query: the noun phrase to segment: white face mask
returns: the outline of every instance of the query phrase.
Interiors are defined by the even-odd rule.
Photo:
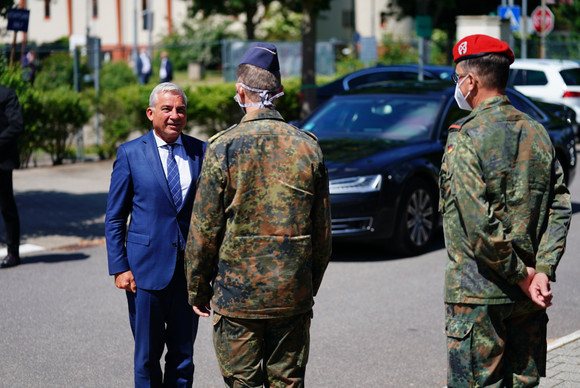
[[[460,89],[460,85],[466,80],[468,76],[466,75],[462,81],[457,84],[456,83],[455,95],[455,99],[460,109],[470,111],[473,109],[469,104],[466,99],[469,95],[471,91],[468,92],[464,97]]]

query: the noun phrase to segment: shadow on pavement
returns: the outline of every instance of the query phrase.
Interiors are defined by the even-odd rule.
[[[333,246],[332,261],[352,262],[367,262],[404,259],[412,259],[414,256],[401,256],[389,248],[389,245],[386,241],[384,244],[352,241],[334,241]],[[427,249],[425,253],[433,252],[445,248],[444,240],[442,231],[438,231],[431,245]]]
[[[22,239],[54,235],[71,236],[77,236],[83,239],[92,239],[104,237],[104,219],[106,208],[107,193],[78,194],[50,191],[27,191],[15,195],[20,217]],[[5,224],[0,220],[0,242],[5,240]]]
[[[21,265],[33,264],[42,263],[46,263],[50,264],[52,263],[69,262],[89,259],[90,255],[82,253],[57,253],[55,254],[42,254],[36,255],[32,254],[22,258]]]

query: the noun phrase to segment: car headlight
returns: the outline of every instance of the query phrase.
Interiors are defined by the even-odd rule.
[[[329,185],[330,194],[364,193],[379,191],[381,189],[382,179],[382,175],[361,176],[330,180]]]

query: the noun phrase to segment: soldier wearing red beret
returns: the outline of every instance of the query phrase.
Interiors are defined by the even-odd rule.
[[[442,214],[448,261],[445,274],[445,297],[449,387],[494,386],[538,386],[540,376],[545,376],[547,308],[553,303],[550,282],[555,280],[555,270],[563,254],[571,216],[570,195],[564,183],[564,176],[548,134],[541,124],[514,108],[505,94],[510,65],[514,60],[513,52],[506,43],[486,35],[472,35],[464,38],[455,45],[453,53],[456,66],[453,79],[456,83],[455,98],[460,108],[472,111],[469,115],[451,126],[440,172],[440,210]]]

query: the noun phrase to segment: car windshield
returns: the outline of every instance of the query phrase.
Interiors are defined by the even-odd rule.
[[[349,98],[343,98],[332,100],[324,106],[302,125],[303,129],[311,131],[320,137],[356,137],[375,138],[406,141],[411,140],[424,140],[428,139],[436,121],[437,114],[440,109],[441,100],[432,97],[419,95],[359,95]]]
[[[562,70],[560,73],[565,83],[569,86],[576,86],[580,85],[580,68],[571,68],[573,69]]]

